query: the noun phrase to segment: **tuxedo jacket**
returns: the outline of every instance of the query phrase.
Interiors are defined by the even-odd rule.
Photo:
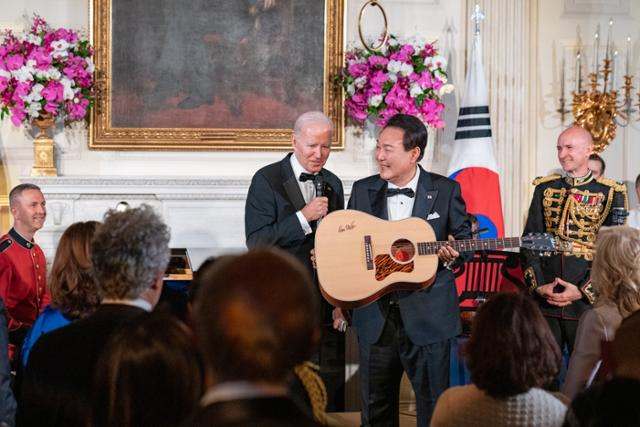
[[[313,270],[310,259],[310,250],[313,248],[315,233],[305,235],[296,213],[305,206],[305,201],[290,163],[290,157],[294,153],[289,153],[283,160],[266,166],[256,172],[253,178],[248,192],[245,209],[245,227],[246,243],[248,248],[264,246],[276,246],[288,252],[302,262],[311,274]],[[320,173],[324,180],[324,195],[328,198],[329,206],[329,212],[344,208],[344,195],[342,183],[338,177],[326,169],[322,169]]]
[[[27,362],[19,407],[18,421],[21,426],[85,426],[91,403],[91,391],[97,362],[105,345],[116,330],[146,311],[134,306],[115,304],[106,304],[100,306],[94,314],[64,327],[43,335],[35,344]]]
[[[298,408],[291,399],[284,397],[266,397],[260,398],[242,399],[213,403],[197,410],[191,419],[185,423],[183,427],[295,427],[312,427],[319,426],[311,417]]]
[[[410,340],[417,345],[425,345],[449,339],[461,333],[460,325],[457,293],[453,274],[440,263],[434,283],[427,288],[417,291],[396,291],[400,312],[405,330]],[[416,192],[412,216],[424,219],[431,225],[438,241],[445,241],[450,233],[457,240],[471,238],[470,223],[466,216],[466,209],[459,184],[451,179],[425,171],[420,166],[420,175]],[[385,220],[389,218],[387,208],[387,198],[386,194],[388,183],[378,175],[355,181],[347,208],[368,213]],[[353,325],[359,338],[368,344],[375,344],[382,333],[388,308],[388,299],[383,299],[353,311]]]

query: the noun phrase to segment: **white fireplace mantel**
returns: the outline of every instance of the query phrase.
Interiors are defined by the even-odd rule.
[[[21,182],[29,182],[40,186],[46,198],[48,214],[44,227],[35,236],[51,263],[61,234],[71,224],[78,221],[101,220],[107,211],[123,201],[134,207],[144,203],[154,207],[171,229],[171,247],[187,248],[196,269],[207,256],[241,252],[246,249],[244,233],[244,207],[250,179],[246,178],[161,177],[157,176],[118,177],[100,176],[62,176],[58,177],[22,177]],[[351,182],[345,182],[345,187],[351,188]]]
[[[58,177],[23,177],[20,181],[33,183],[41,187],[47,201],[48,213],[45,225],[36,237],[51,262],[61,234],[70,224],[80,221],[95,220],[100,221],[108,210],[116,207],[118,203],[124,201],[133,207],[145,203],[154,207],[171,229],[171,246],[187,248],[195,268],[208,256],[240,252],[245,249],[244,228],[244,205],[250,180],[233,178],[155,177],[62,176]]]

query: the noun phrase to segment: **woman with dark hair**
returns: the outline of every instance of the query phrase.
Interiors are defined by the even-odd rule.
[[[93,427],[172,427],[181,425],[197,406],[204,389],[204,369],[190,331],[181,321],[167,313],[155,312],[138,317],[117,332],[107,344],[97,365],[93,393],[92,411],[89,425]]]
[[[51,296],[51,304],[45,308],[36,321],[24,341],[22,349],[22,365],[26,366],[31,348],[43,334],[67,325],[73,321],[87,316],[93,312],[100,302],[100,296],[97,289],[90,253],[90,243],[100,223],[95,221],[74,223],[66,229],[59,241],[51,271],[48,280]]]
[[[464,350],[467,364],[471,374],[472,385],[450,388],[441,395],[434,410],[431,426],[489,426],[493,427],[510,426],[562,426],[567,406],[553,395],[542,389],[552,381],[560,365],[560,351],[547,323],[535,302],[526,296],[518,293],[501,293],[488,300],[479,310],[474,320],[471,337]]]

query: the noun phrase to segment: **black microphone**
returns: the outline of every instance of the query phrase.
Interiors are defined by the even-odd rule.
[[[324,196],[324,183],[323,176],[319,174],[317,174],[314,178],[315,189],[315,193],[316,197],[320,197]]]
[[[323,197],[324,195],[324,180],[322,175],[318,174],[314,176],[315,192],[316,197]],[[318,218],[320,219],[317,219],[316,226],[320,224],[322,218]]]

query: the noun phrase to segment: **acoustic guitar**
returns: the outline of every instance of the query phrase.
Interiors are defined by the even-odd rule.
[[[522,247],[543,252],[552,252],[556,250],[556,240],[551,234],[537,233],[521,237],[498,238],[474,240],[436,241],[435,233],[426,220],[414,217],[398,221],[386,221],[362,212],[353,210],[337,210],[323,218],[316,232],[315,241],[315,258],[320,288],[325,299],[335,306],[343,308],[354,308],[366,305],[393,291],[400,290],[418,290],[431,285],[435,279],[438,266],[438,250],[443,246],[450,246],[459,252],[493,249]]]

